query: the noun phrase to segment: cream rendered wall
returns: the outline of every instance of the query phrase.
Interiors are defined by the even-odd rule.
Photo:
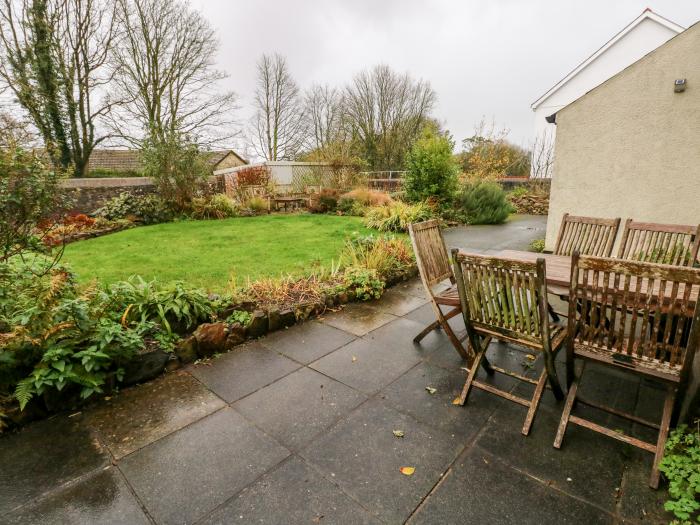
[[[552,180],[546,239],[546,249],[553,249],[562,215],[566,212],[576,215],[630,218],[638,220],[682,224],[700,224],[700,24],[696,24],[557,113],[555,176]],[[674,79],[687,78],[687,90],[682,93],[674,93]]]

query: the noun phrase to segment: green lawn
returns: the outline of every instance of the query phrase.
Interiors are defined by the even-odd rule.
[[[66,246],[63,261],[71,266],[82,283],[96,278],[106,284],[138,274],[147,279],[178,280],[213,291],[223,291],[233,275],[240,284],[246,279],[291,274],[298,275],[306,273],[319,265],[329,266],[332,260],[336,260],[346,239],[354,234],[370,234],[358,217],[322,215],[271,215],[265,216],[205,221],[187,221],[140,227],[93,239],[76,242]]]

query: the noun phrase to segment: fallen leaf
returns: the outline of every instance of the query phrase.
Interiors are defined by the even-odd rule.
[[[415,470],[415,468],[413,467],[401,467],[400,470],[401,473],[407,476],[410,476],[414,474]]]
[[[438,390],[434,388],[429,386],[426,386],[425,388],[431,395],[436,393],[437,391]]]
[[[527,359],[531,360],[531,361],[536,359],[536,356],[531,354],[527,354],[526,357]]]
[[[357,361],[357,357],[356,356],[352,356],[352,362],[356,362]]]
[[[393,435],[398,438],[400,438],[404,437],[404,432],[401,430],[393,430]]]
[[[454,399],[453,398],[452,404],[455,405],[461,405],[461,401],[459,397],[458,397]]]

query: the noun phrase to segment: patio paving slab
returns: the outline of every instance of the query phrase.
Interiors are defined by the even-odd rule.
[[[326,477],[337,482],[340,488],[382,520],[389,523],[399,523],[404,521],[438,481],[447,467],[458,455],[463,447],[458,439],[421,423],[416,420],[393,409],[379,400],[373,399],[364,404],[322,437],[300,452],[302,456],[320,469]],[[401,473],[400,467],[415,467],[415,473],[409,477]],[[403,430],[405,437],[396,437],[392,430]]]
[[[374,394],[421,361],[420,356],[414,349],[405,346],[399,349],[385,347],[364,339],[358,339],[313,363],[309,366],[314,369],[366,394]]]
[[[356,336],[328,325],[313,320],[287,329],[274,332],[259,340],[262,345],[274,351],[281,353],[290,358],[303,364],[307,364],[352,341]]]
[[[114,468],[107,468],[79,482],[40,500],[37,504],[24,508],[8,517],[7,525],[54,525],[58,524],[87,525],[99,524],[104,525],[147,525],[151,523],[130,491],[119,472]]]
[[[414,337],[423,330],[424,326],[419,323],[403,318],[399,318],[370,332],[363,336],[364,339],[383,348],[388,349],[393,352],[398,351],[406,354],[420,356],[420,351],[441,345],[441,342],[428,336],[418,344],[413,342]]]
[[[449,371],[427,363],[420,363],[381,392],[383,398],[392,406],[426,424],[454,436],[458,436],[464,444],[481,429],[492,412],[506,401],[498,397],[479,390],[473,391],[470,395],[468,408],[451,403],[460,393],[466,378],[466,372],[459,370]],[[432,395],[425,389],[429,386],[437,390]]]
[[[289,451],[254,427],[232,409],[226,408],[176,433],[166,437],[128,456],[119,462],[119,467],[147,509],[159,523],[192,523],[225,501],[289,455]]]
[[[83,416],[86,424],[95,429],[114,457],[118,459],[199,419],[223,407],[226,403],[185,371],[165,375],[155,380],[140,386],[124,390],[118,395],[87,410]]]
[[[280,466],[262,477],[255,483],[234,497],[201,523],[209,525],[227,525],[232,523],[303,524],[346,524],[350,525],[379,524],[367,511],[341,491],[337,486],[327,480],[298,457],[293,456]]]
[[[353,303],[347,305],[340,311],[328,313],[318,320],[323,323],[353,334],[357,336],[362,336],[371,331],[396,319],[396,317],[380,310],[370,304],[364,303]]]
[[[188,368],[189,372],[220,397],[231,403],[267,385],[299,368],[299,364],[265,347],[258,342],[253,342],[206,362],[193,365]]]
[[[674,518],[672,514],[665,511],[663,507],[667,497],[663,484],[659,490],[653,490],[648,487],[649,478],[651,471],[653,457],[650,453],[637,449],[631,451],[630,457],[625,466],[618,505],[618,512],[624,519],[646,524],[667,524],[672,522]]]
[[[403,292],[395,287],[384,292],[380,300],[371,303],[380,310],[396,316],[403,316],[415,310],[421,306],[426,304],[428,300],[423,297],[418,297],[409,293]]]
[[[592,506],[557,491],[552,490],[544,484],[511,468],[492,455],[476,446],[464,453],[409,522],[413,524],[460,525],[502,524],[513,523],[524,525],[608,524],[613,522],[612,516]]]
[[[366,396],[347,386],[308,368],[302,368],[234,404],[234,408],[252,421],[259,427],[289,448],[297,449],[365,400]]]
[[[71,418],[64,415],[60,415],[53,418],[30,425],[19,432],[0,439],[0,517],[42,495],[66,483],[86,475],[108,464],[109,454],[89,429],[82,424],[79,417]]]
[[[596,502],[598,506],[610,512],[614,511],[621,481],[624,465],[629,455],[628,447],[621,443],[576,425],[569,425],[561,450],[555,449],[553,444],[559,420],[558,415],[542,410],[538,411],[529,436],[525,437],[520,433],[527,409],[512,403],[508,403],[495,412],[475,443],[488,452],[499,457],[515,468],[547,483],[559,490],[591,502]]]

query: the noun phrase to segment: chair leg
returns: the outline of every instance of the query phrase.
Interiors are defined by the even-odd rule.
[[[660,475],[658,467],[663,457],[664,450],[669,430],[671,418],[676,395],[676,390],[669,386],[665,400],[655,454],[649,485],[652,489],[657,489],[659,484]]]
[[[436,320],[417,335],[414,337],[413,342],[418,343],[432,331],[441,328],[440,322]]]
[[[560,317],[554,309],[549,303],[547,303],[549,314],[554,322],[557,323],[560,321]]]
[[[562,447],[561,446],[566,430],[571,414],[572,409],[576,398],[578,383],[580,379],[580,374],[578,378],[574,379],[570,386],[560,422],[553,446],[558,449]]]
[[[548,375],[546,369],[541,373],[533,395],[527,415],[522,430],[522,434],[526,436],[529,434],[533,421],[541,399],[547,381]]]
[[[544,372],[548,379],[554,395],[557,400],[559,401],[563,399],[564,395],[559,382],[557,374],[553,355],[549,353],[544,353]]]
[[[461,393],[460,398],[460,405],[464,405],[466,402],[469,394],[479,366],[484,358],[485,354],[488,344],[486,344],[478,351],[473,362],[470,367],[468,372],[466,381]]]

